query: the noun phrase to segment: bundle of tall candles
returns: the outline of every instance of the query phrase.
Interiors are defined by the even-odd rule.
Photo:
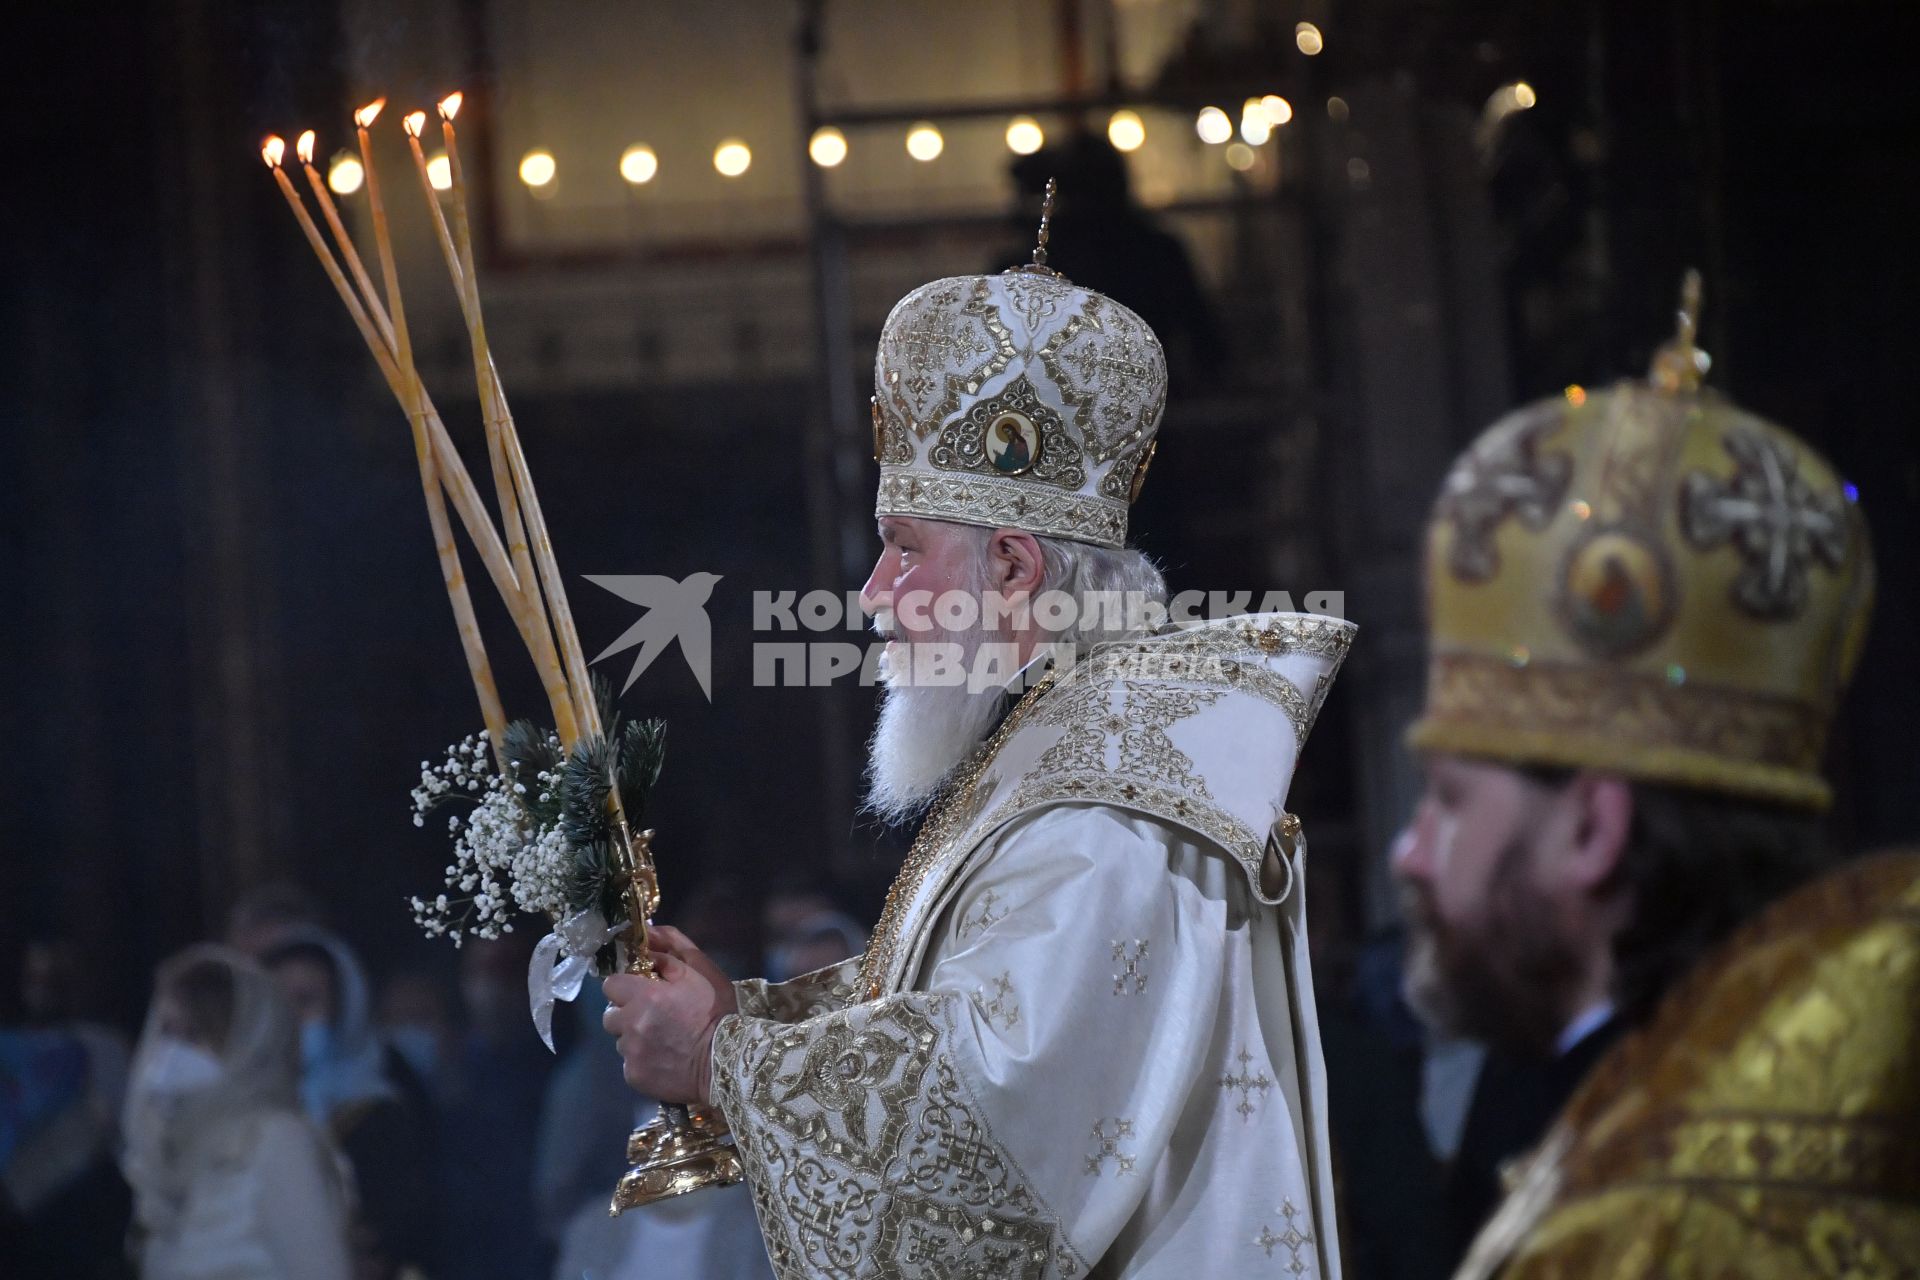
[[[437,104],[450,176],[444,210],[421,145],[429,113],[417,110],[401,119],[414,167],[467,330],[500,520],[496,527],[418,373],[370,131],[383,113],[384,98],[354,112],[369,219],[384,288],[376,289],[314,159],[316,134],[303,131],[293,149],[326,230],[324,234],[288,171],[286,141],[277,135],[264,138],[260,154],[408,420],[429,521],[469,673],[485,724],[487,746],[458,748],[448,762],[463,779],[475,777],[490,754],[502,795],[522,794],[540,778],[540,801],[553,797],[550,809],[515,800],[526,842],[564,843],[557,833],[594,829],[608,856],[582,849],[580,864],[600,869],[601,885],[579,901],[561,901],[560,889],[512,894],[525,907],[529,896],[548,902],[556,930],[536,953],[533,987],[546,983],[546,1008],[536,995],[534,1017],[544,1036],[557,983],[577,992],[583,966],[606,968],[605,956],[620,955],[629,972],[652,973],[646,924],[659,903],[649,832],[629,827],[659,767],[659,722],[621,723],[591,684],[539,502],[487,338],[476,274],[472,225],[454,124],[463,96],[453,92]],[[715,1112],[669,1105],[659,1120],[630,1134],[627,1154],[634,1166],[615,1192],[613,1212],[687,1191],[739,1181],[741,1168]],[[552,729],[507,720],[475,617],[449,515],[451,504],[537,668],[552,712]],[[505,866],[505,855],[484,868],[485,854],[468,850],[484,878]],[[423,771],[424,804],[447,788]],[[497,893],[479,905],[504,920]],[[555,874],[551,883],[577,887],[582,878]]]
[[[468,332],[503,532],[496,529],[417,372],[379,175],[374,163],[370,131],[384,110],[384,98],[360,108],[354,116],[364,171],[366,195],[385,293],[377,292],[314,159],[316,134],[308,129],[296,141],[295,153],[333,242],[321,233],[286,170],[284,139],[266,137],[261,152],[299,224],[412,426],[416,457],[441,568],[483,717],[496,754],[504,740],[506,720],[474,615],[448,519],[446,501],[450,500],[538,668],[563,746],[601,729],[581,649],[538,501],[486,337],[474,265],[471,225],[454,124],[463,96],[454,92],[438,104],[451,173],[451,228],[429,176],[420,140],[428,114],[417,110],[402,121]]]

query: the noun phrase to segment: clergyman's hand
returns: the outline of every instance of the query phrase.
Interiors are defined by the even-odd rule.
[[[603,1017],[603,1026],[618,1042],[627,1083],[635,1090],[668,1103],[710,1102],[711,1041],[718,1022],[738,1007],[732,985],[723,972],[679,931],[659,926],[649,931],[658,979],[620,973],[606,979],[602,987],[610,1005]]]

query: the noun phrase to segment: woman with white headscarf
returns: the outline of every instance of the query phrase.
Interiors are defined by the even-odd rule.
[[[332,1148],[304,1114],[297,1095],[298,1059],[293,1017],[271,978],[239,954],[216,946],[194,946],[160,968],[153,1004],[135,1057],[125,1113],[126,1149],[122,1165],[134,1193],[140,1274],[144,1280],[346,1280],[350,1273],[346,1236],[347,1190]]]
[[[396,1079],[406,1063],[384,1043],[373,1021],[369,984],[359,961],[345,941],[321,928],[302,926],[281,932],[262,960],[290,1006],[299,1028],[301,1097],[312,1120],[323,1128],[348,1161],[357,1191],[357,1212],[348,1230],[357,1274],[365,1280],[389,1280],[410,1268],[430,1270],[435,1260],[436,1195],[433,1176],[435,1147],[427,1103],[416,1078]]]

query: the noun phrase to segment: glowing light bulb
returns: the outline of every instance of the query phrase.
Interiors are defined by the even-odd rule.
[[[1511,99],[1515,107],[1523,110],[1533,108],[1537,103],[1537,94],[1529,82],[1521,81],[1512,85]]]
[[[651,181],[658,171],[658,158],[651,148],[643,144],[634,144],[624,151],[619,162],[619,170],[623,179],[633,185],[641,185]]]
[[[1300,52],[1308,56],[1316,56],[1324,50],[1324,36],[1314,23],[1302,21],[1296,25],[1296,45]]]
[[[809,142],[809,154],[814,163],[825,168],[835,167],[844,161],[848,153],[848,144],[845,136],[840,129],[827,125],[815,131]]]
[[[364,183],[365,171],[360,159],[347,152],[343,151],[334,156],[330,163],[327,179],[328,186],[335,194],[343,196],[350,195],[358,191]]]
[[[519,178],[530,188],[542,188],[552,183],[557,174],[557,162],[552,153],[544,149],[535,149],[526,153],[521,160],[518,169]]]
[[[939,130],[931,124],[924,123],[913,126],[906,137],[906,148],[910,156],[919,162],[930,162],[939,156],[944,148],[944,139]]]
[[[1213,145],[1223,144],[1233,137],[1233,125],[1226,112],[1219,107],[1207,106],[1199,112],[1195,124],[1196,132],[1203,142]]]
[[[1133,152],[1143,145],[1146,135],[1145,126],[1140,116],[1133,111],[1124,109],[1114,112],[1108,123],[1107,133],[1110,143],[1120,152]]]
[[[737,140],[726,140],[715,149],[713,160],[714,167],[722,175],[729,178],[736,178],[748,171],[752,161],[751,150],[745,143]]]
[[[1260,104],[1270,127],[1277,128],[1287,124],[1293,117],[1293,109],[1289,101],[1282,96],[1270,94],[1260,98]]]
[[[1244,102],[1240,127],[1240,135],[1244,142],[1252,146],[1259,146],[1265,144],[1271,136],[1272,128],[1260,100],[1250,98]]]
[[[1017,155],[1030,155],[1040,150],[1045,142],[1044,132],[1038,122],[1029,117],[1017,117],[1008,124],[1005,136],[1007,147]]]
[[[427,172],[430,184],[436,191],[445,191],[452,187],[452,179],[450,159],[445,151],[436,153],[427,160]]]

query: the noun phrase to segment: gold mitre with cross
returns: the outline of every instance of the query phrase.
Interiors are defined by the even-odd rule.
[[[1166,397],[1166,365],[1161,343],[1139,315],[1097,292],[1079,287],[1045,265],[1052,183],[1033,263],[997,275],[952,277],[918,287],[896,305],[882,328],[876,361],[873,406],[874,454],[881,467],[875,514],[921,517],[991,527],[1011,527],[1116,549],[1125,543],[1128,510],[1146,475]]]
[[[1855,488],[1792,432],[1744,411],[1700,384],[1709,360],[1695,344],[1700,277],[1688,273],[1677,338],[1657,354],[1651,378],[1525,406],[1493,425],[1458,460],[1445,482],[1428,530],[1425,555],[1430,661],[1426,708],[1408,734],[1414,748],[1538,765],[1597,768],[1627,776],[1821,810],[1832,798],[1819,766],[1828,730],[1863,643],[1872,605],[1874,563]]]

